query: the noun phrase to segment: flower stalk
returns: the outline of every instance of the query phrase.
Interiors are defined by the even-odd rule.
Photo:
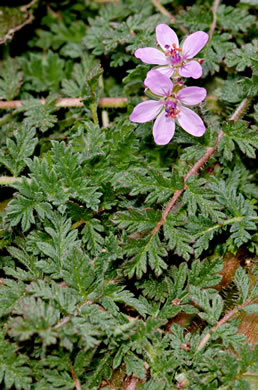
[[[192,176],[198,172],[215,152],[219,143],[221,139],[224,135],[224,131],[220,131],[217,137],[216,144],[212,147],[208,147],[205,153],[194,165],[188,172],[184,178],[184,187],[181,189],[176,191],[173,196],[168,203],[165,209],[162,214],[162,217],[153,230],[150,240],[150,242],[159,231],[161,227],[166,220],[167,215],[170,213],[179,198],[185,190],[187,186],[186,182],[190,176]],[[237,122],[244,113],[250,103],[251,99],[246,97],[240,104],[232,115],[229,120],[232,121]]]
[[[211,40],[216,27],[217,15],[217,10],[220,3],[220,0],[215,0],[212,8],[213,19],[212,23],[210,27],[209,34],[209,40]]]

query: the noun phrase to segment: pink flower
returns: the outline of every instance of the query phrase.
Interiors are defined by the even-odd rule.
[[[204,88],[196,87],[189,87],[183,88],[177,84],[173,85],[172,81],[166,76],[156,70],[152,70],[148,73],[144,82],[145,86],[150,89],[150,90],[158,100],[148,100],[137,105],[130,116],[130,120],[134,122],[141,123],[147,122],[153,120],[157,115],[153,128],[153,135],[156,144],[161,145],[168,144],[174,135],[175,127],[175,120],[177,120],[180,126],[191,135],[198,137],[202,136],[205,132],[206,128],[202,120],[195,112],[184,106],[185,105],[196,105],[205,99],[206,95],[206,91]]]
[[[179,48],[179,42],[176,34],[167,24],[159,24],[156,28],[156,36],[158,44],[162,50],[150,47],[137,49],[134,55],[146,63],[160,65],[162,65],[156,69],[170,78],[176,70],[181,77],[191,77],[195,79],[200,78],[202,74],[202,68],[199,62],[192,60],[191,59],[204,47],[208,40],[208,34],[202,31],[198,31],[188,36],[183,43],[182,48]]]

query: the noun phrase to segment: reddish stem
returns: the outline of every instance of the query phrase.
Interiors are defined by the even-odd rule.
[[[231,311],[226,314],[214,327],[212,327],[210,331],[206,334],[205,335],[200,342],[197,348],[197,351],[199,351],[206,345],[210,338],[213,332],[216,332],[218,328],[228,321],[241,309],[251,303],[251,299],[249,299],[241,305],[238,306]]]
[[[224,134],[221,130],[217,137],[216,144],[212,147],[208,147],[205,153],[194,165],[188,172],[184,178],[184,187],[181,189],[176,191],[173,196],[168,203],[165,209],[162,214],[162,217],[153,230],[151,236],[150,241],[154,238],[155,234],[159,231],[161,227],[166,220],[167,215],[168,215],[174,206],[181,195],[185,190],[187,186],[187,179],[197,173],[202,166],[206,163],[216,150],[219,143]],[[229,120],[236,122],[240,118],[244,111],[248,106],[250,99],[245,98],[238,107],[230,118]]]
[[[176,24],[176,18],[169,12],[167,10],[164,6],[160,4],[159,0],[152,0],[153,5],[158,9],[160,13],[166,16],[170,19],[171,23]],[[187,29],[182,24],[178,24],[178,26],[184,34],[188,34],[189,33]]]
[[[128,98],[124,97],[104,97],[99,99],[99,103],[98,106],[102,108],[115,108],[126,107],[128,100]],[[84,105],[83,101],[79,98],[59,98],[61,99],[57,99],[56,106],[59,107],[83,107]],[[16,100],[12,101],[0,101],[0,109],[12,109],[17,108],[22,106],[26,101],[22,100]],[[46,104],[46,99],[39,99],[39,100],[42,104]]]
[[[76,376],[73,366],[72,365],[70,366],[71,370],[72,376],[75,386],[77,390],[81,390],[81,386],[79,381]]]
[[[220,0],[215,0],[212,8],[213,19],[212,23],[210,27],[209,36],[209,40],[211,40],[216,27],[217,11],[217,9],[220,3]]]

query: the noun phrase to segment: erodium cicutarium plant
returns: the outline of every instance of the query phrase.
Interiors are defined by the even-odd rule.
[[[258,92],[255,34],[255,5],[253,0],[181,0],[24,1],[0,1],[0,63],[0,390],[252,390],[257,380],[257,325],[254,315],[258,314],[256,277],[257,229],[257,199],[255,155],[258,141],[255,120],[258,116],[258,107],[252,99]],[[7,16],[11,23],[2,23]]]
[[[153,127],[153,134],[156,145],[167,145],[173,137],[175,130],[175,121],[186,131],[193,136],[200,137],[205,133],[206,128],[201,118],[193,111],[186,107],[187,105],[192,106],[200,103],[206,98],[206,89],[198,87],[185,87],[181,77],[191,77],[197,80],[202,74],[202,67],[198,61],[191,60],[204,46],[208,40],[208,34],[201,31],[196,32],[190,35],[185,39],[181,49],[179,46],[177,35],[168,25],[160,24],[156,27],[156,36],[159,49],[149,47],[136,50],[135,56],[148,64],[155,64],[162,65],[148,72],[146,79],[144,81],[146,92],[150,91],[152,97],[156,100],[148,100],[137,105],[130,116],[130,120],[134,122],[141,123],[150,121],[157,117]],[[168,78],[172,77],[174,83]]]

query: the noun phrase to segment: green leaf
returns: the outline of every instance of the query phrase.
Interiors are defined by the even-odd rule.
[[[147,72],[149,69],[149,67],[145,65],[138,65],[133,69],[127,71],[128,75],[122,80],[125,85],[124,88],[124,93],[127,95],[135,95],[136,91],[143,87],[142,86],[142,81],[146,76]]]
[[[192,263],[191,270],[189,276],[189,281],[188,281],[190,285],[199,286],[203,288],[211,287],[217,285],[221,280],[222,276],[217,274],[223,270],[223,258],[215,258],[212,260],[203,260],[201,263],[200,260],[196,260]]]
[[[213,194],[206,185],[206,180],[202,179],[197,179],[194,177],[190,177],[187,182],[187,188],[183,196],[183,201],[187,204],[188,210],[188,214],[191,216],[196,214],[198,207],[203,217],[211,217],[213,221],[221,221],[225,216],[223,212],[221,212],[222,206],[214,200],[214,196]]]
[[[170,271],[170,273],[174,280],[173,290],[174,294],[174,297],[180,297],[185,288],[186,281],[188,277],[189,273],[188,268],[186,263],[181,263],[178,268],[174,266]]]
[[[86,74],[81,64],[75,64],[73,73],[72,74],[72,78],[62,80],[62,91],[65,96],[72,97],[76,97],[87,98],[90,96],[90,92],[89,87],[86,82]]]
[[[62,387],[68,390],[74,388],[74,383],[73,379],[68,373],[64,371],[60,371],[56,369],[44,369],[43,377],[45,378],[45,383],[43,389],[50,388],[60,389],[60,386],[62,389]]]
[[[138,358],[137,356],[131,353],[128,353],[124,358],[124,360],[126,364],[126,371],[127,375],[129,375],[133,374],[137,377],[143,379],[145,379],[146,375],[146,371],[143,360]]]
[[[245,70],[246,67],[251,67],[252,63],[252,59],[254,59],[256,55],[257,49],[257,44],[254,40],[252,43],[249,43],[245,45],[243,45],[241,49],[238,48],[234,49],[228,53],[227,54],[225,59],[225,63],[230,67],[236,67],[236,71],[240,72]]]
[[[203,50],[204,63],[203,66],[203,75],[206,76],[209,72],[213,74],[218,71],[219,73],[220,65],[228,52],[232,51],[236,47],[235,43],[229,41],[232,37],[232,35],[228,33],[219,34],[215,32],[212,37],[212,40],[206,46]]]
[[[206,3],[203,7],[198,6],[200,5],[194,4],[194,5],[190,7],[186,10],[183,10],[179,15],[177,19],[178,22],[184,24],[184,26],[192,32],[199,30],[207,30],[212,22],[212,16]]]
[[[163,225],[164,233],[165,237],[168,241],[168,247],[170,250],[174,250],[177,255],[182,256],[185,260],[189,260],[190,256],[193,252],[192,248],[189,244],[193,243],[193,238],[184,228],[180,227],[185,224],[184,218],[180,218],[170,213],[167,217],[165,222]]]
[[[258,147],[258,138],[257,133],[255,129],[247,129],[247,123],[244,121],[239,121],[236,123],[232,122],[227,124],[223,127],[223,131],[225,132],[226,136],[222,137],[221,141],[219,145],[219,150],[221,151],[226,147],[228,151],[224,152],[224,156],[228,159],[232,160],[232,154],[231,152],[235,150],[234,142],[238,145],[242,152],[246,154],[250,158],[255,158],[255,151]]]
[[[77,234],[78,234],[77,230],[71,230],[71,220],[64,217],[57,212],[51,212],[48,216],[50,222],[46,223],[45,230],[48,235],[46,239],[37,241],[37,245],[41,252],[52,259],[61,269],[66,257],[72,249],[78,245]]]
[[[243,79],[239,81],[239,83],[243,89],[243,92],[248,96],[256,96],[258,92],[258,75],[255,74],[251,77],[253,78],[243,78]]]
[[[90,388],[99,387],[103,377],[108,379],[111,375],[112,369],[111,371],[111,366],[112,356],[110,356],[110,352],[109,351],[101,355],[97,362],[93,365],[91,365],[91,372],[88,372],[86,376],[87,382],[88,387]]]
[[[92,290],[94,286],[93,283],[95,280],[95,273],[93,269],[89,259],[87,255],[82,252],[79,248],[74,247],[69,252],[68,256],[64,258],[62,271],[61,272],[62,276],[67,284],[74,289],[83,297],[86,299],[88,295]]]
[[[179,313],[182,311],[182,306],[173,306],[170,301],[169,303],[164,305],[162,309],[160,311],[158,315],[159,318],[166,319],[170,319],[174,317]]]
[[[159,212],[152,209],[146,209],[140,210],[134,209],[130,209],[125,212],[119,212],[113,217],[113,222],[117,224],[120,229],[127,229],[128,233],[139,232],[144,232],[153,229],[156,224],[159,220],[161,216]]]
[[[147,169],[139,169],[132,171],[127,172],[120,178],[119,183],[123,186],[131,188],[130,195],[144,194],[149,193],[145,200],[145,202],[150,204],[158,202],[163,202],[170,198],[174,191],[183,188],[183,178],[175,173],[171,174],[167,172],[161,172],[153,168]]]
[[[85,222],[82,232],[83,236],[83,241],[87,244],[87,248],[93,255],[97,255],[103,248],[104,243],[104,239],[102,235],[98,233],[100,233],[104,230],[98,219],[94,218],[88,218]]]
[[[193,235],[195,239],[194,248],[194,253],[196,258],[200,256],[203,251],[208,249],[210,242],[214,237],[214,235],[222,230],[221,225],[213,223],[209,218],[205,218],[200,215],[198,217],[194,216],[191,217],[187,226],[188,231]]]
[[[56,99],[57,98],[49,96],[46,100],[44,105],[38,100],[29,100],[24,103],[20,109],[20,111],[24,111],[24,114],[26,117],[25,123],[38,129],[42,132],[44,132],[51,128],[53,128],[57,121],[57,116],[52,113],[57,110],[56,105],[55,107]]]
[[[25,196],[19,194],[16,199],[12,199],[9,203],[6,211],[7,215],[7,219],[11,226],[16,226],[21,222],[22,231],[26,231],[30,228],[31,224],[35,223],[34,210],[38,213],[41,218],[43,218],[50,213],[52,208],[50,204],[44,201],[44,198],[40,192],[38,186],[34,180],[28,182],[24,177],[21,183],[16,182],[15,186],[23,193],[27,195]]]
[[[104,295],[104,299],[100,300],[103,302],[105,308],[107,304],[107,310],[108,308],[108,303],[107,299],[109,300],[111,299],[114,303],[117,302],[122,302],[134,308],[143,316],[145,316],[146,312],[146,307],[137,299],[134,296],[130,291],[126,290],[125,290],[123,286],[117,286],[110,284],[106,286],[105,286],[103,294]],[[117,306],[116,310],[118,311],[119,309]]]
[[[31,278],[35,277],[39,277],[39,275],[35,265],[36,261],[35,257],[33,255],[29,254],[25,251],[23,247],[24,243],[20,244],[21,249],[18,248],[13,246],[9,246],[7,249],[11,256],[19,261],[29,272],[29,274]]]
[[[64,142],[58,143],[60,142],[53,141],[52,143],[53,147],[51,153],[52,158],[54,165],[54,169],[56,173],[59,177],[64,189],[67,188],[70,197],[74,198],[86,203],[87,207],[97,210],[101,193],[97,191],[97,187],[91,184],[90,180],[83,177],[82,169],[79,162],[79,153],[72,153],[72,146],[66,147],[65,146]]]
[[[250,288],[250,283],[248,275],[246,273],[242,267],[239,267],[236,272],[235,275],[234,281],[240,294],[241,294],[241,302],[245,302],[248,296],[248,295]]]
[[[56,309],[50,304],[46,304],[40,299],[36,299],[32,297],[27,297],[19,300],[15,306],[14,312],[18,316],[9,318],[9,323],[10,329],[9,333],[14,337],[16,337],[20,340],[26,340],[30,339],[33,334],[37,333],[41,337],[44,344],[48,345],[56,343],[56,331],[52,329],[52,326],[56,324],[59,319],[60,312]]]
[[[27,364],[29,358],[17,351],[18,350],[18,346],[8,340],[4,340],[4,333],[5,332],[1,331],[0,338],[0,384],[6,388],[10,388],[14,385],[16,389],[22,389],[29,390],[31,387],[32,378],[31,377],[31,371]]]
[[[164,302],[170,292],[172,283],[168,277],[162,278],[163,277],[157,278],[153,278],[155,277],[151,276],[146,280],[144,280],[136,283],[137,288],[141,288],[142,290],[143,295],[151,299],[153,298],[156,301]]]
[[[18,95],[20,88],[22,84],[23,74],[20,70],[20,68],[17,62],[14,58],[9,57],[6,61],[3,62],[1,67],[0,68],[0,100],[11,100]]]
[[[21,66],[24,72],[24,76],[25,86],[26,90],[30,90],[38,92],[47,91],[58,91],[60,83],[63,77],[63,69],[65,64],[63,59],[59,58],[58,54],[54,53],[49,50],[47,56],[43,57],[42,55],[31,53],[30,54],[28,59],[21,57],[20,60]]]
[[[58,284],[52,281],[50,285],[42,280],[38,280],[37,282],[33,282],[27,287],[27,291],[33,294],[34,297],[39,297],[44,300],[49,301],[53,304],[53,301],[57,303],[58,308],[66,313],[73,314],[77,308],[76,306],[79,302],[78,297],[76,297],[71,290],[58,287]]]
[[[7,148],[6,154],[4,151],[0,152],[0,162],[4,165],[11,171],[13,175],[17,177],[23,170],[26,165],[25,159],[33,154],[35,147],[38,142],[38,138],[35,137],[36,132],[35,129],[28,124],[24,124],[22,127],[14,132],[14,136],[15,140],[11,138],[7,138],[6,144]]]
[[[224,81],[221,87],[220,86],[216,92],[216,93],[220,100],[224,102],[237,103],[241,102],[245,97],[246,95],[243,91],[243,89],[240,82],[243,78],[238,75],[235,75],[234,77]],[[225,142],[225,138],[223,136],[220,142]],[[230,159],[232,158],[227,158]]]
[[[223,301],[219,294],[214,295],[213,298],[211,297],[207,291],[208,290],[201,290],[197,287],[191,286],[190,289],[190,295],[195,304],[199,306],[205,313],[202,312],[197,314],[200,316],[200,317],[212,325],[215,325],[216,323],[219,319],[222,312],[223,306]]]
[[[9,279],[4,279],[4,283],[0,285],[0,316],[2,316],[7,313],[11,311],[13,307],[23,294],[25,289],[25,285],[24,283],[19,281],[19,282]]]
[[[77,132],[73,135],[72,140],[72,144],[74,152],[80,152],[80,162],[88,161],[98,156],[102,156],[105,154],[104,150],[104,143],[106,138],[103,129],[98,126],[93,124],[92,122],[88,122],[84,121],[79,124]]]
[[[62,49],[62,53],[67,52],[67,46],[71,43],[79,43],[83,37],[85,33],[85,24],[81,21],[75,21],[71,24],[67,25],[64,22],[57,18],[54,18],[50,12],[48,16],[51,21],[49,25],[51,31],[40,30],[36,31],[39,38],[36,39],[35,45],[43,49],[47,49],[51,48],[57,50],[60,46],[65,45]]]
[[[134,256],[124,264],[124,271],[127,276],[131,279],[135,273],[138,278],[141,278],[143,274],[147,272],[147,262],[151,268],[157,276],[161,274],[163,269],[167,269],[167,265],[161,257],[166,256],[166,251],[160,244],[159,240],[155,236],[152,240],[148,237],[144,240],[131,240],[129,245],[126,250],[129,256]]]
[[[258,314],[258,304],[251,304],[249,305],[248,305],[242,308],[242,310],[243,310],[248,313],[251,313]]]
[[[216,331],[212,336],[213,340],[220,338],[222,339],[225,346],[227,347],[232,346],[236,351],[240,351],[240,350],[243,345],[244,340],[245,342],[245,336],[241,334],[237,333],[238,332],[238,328],[229,323],[224,323],[224,324],[218,327]]]
[[[244,9],[236,8],[222,4],[218,7],[217,14],[217,23],[225,29],[231,30],[234,33],[239,32],[237,31],[246,32],[250,26],[255,20],[255,19],[254,15],[252,15],[248,14],[248,11]]]
[[[235,217],[224,222],[226,224],[231,224],[230,230],[233,234],[231,236],[236,246],[238,247],[252,238],[248,230],[256,230],[256,225],[254,221],[256,220],[256,212],[248,201],[246,201],[242,194],[237,195],[237,190],[233,187],[221,180],[220,181],[215,178],[213,178],[210,184],[211,189],[217,194],[217,199],[219,203],[225,206],[227,214]]]

